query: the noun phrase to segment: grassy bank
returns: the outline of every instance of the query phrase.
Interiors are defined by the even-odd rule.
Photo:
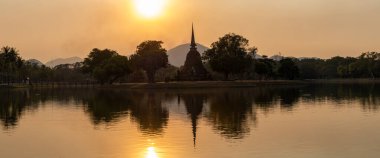
[[[108,85],[97,85],[75,84],[64,84],[48,85],[50,84],[33,85],[33,86],[21,84],[7,85],[0,85],[0,88],[65,88],[63,87],[72,88],[90,87],[99,88],[114,88],[137,89],[177,89],[200,88],[239,88],[246,87],[269,86],[288,85],[311,84],[367,84],[380,83],[380,80],[366,79],[320,79],[318,80],[265,80],[261,81],[257,80],[245,81],[200,81],[178,82],[173,82],[163,83],[165,82],[151,84],[147,83],[128,83]]]
[[[380,79],[319,79],[315,80],[306,80],[312,83],[329,84],[367,84],[380,83]]]
[[[279,80],[267,80],[265,81],[200,81],[178,82],[171,82],[165,83],[163,82],[151,84],[147,83],[127,83],[108,85],[92,85],[70,84],[63,84],[59,85],[57,84],[53,85],[49,84],[31,85],[20,84],[6,85],[1,86],[1,88],[61,88],[65,87],[72,88],[88,87],[101,88],[116,88],[139,89],[172,89],[195,88],[227,88],[250,87],[254,87],[262,85],[278,85],[299,84],[308,83],[308,81],[301,81]]]
[[[271,81],[208,81],[186,82],[180,82],[158,83],[153,84],[143,83],[131,83],[116,85],[112,85],[109,87],[116,87],[120,88],[120,87],[124,88],[137,89],[172,89],[193,88],[229,88],[250,87],[254,87],[262,85],[281,85],[294,84],[307,83],[307,81],[289,81],[281,80],[283,81],[278,80],[276,80]]]

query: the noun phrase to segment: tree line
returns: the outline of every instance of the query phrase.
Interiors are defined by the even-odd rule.
[[[78,63],[61,65],[51,68],[28,61],[26,61],[20,57],[16,48],[6,46],[0,49],[0,83],[18,83],[53,82],[95,82],[101,84],[112,84],[116,82],[124,83],[127,82],[147,82],[151,83],[165,81],[178,81],[178,73],[182,69],[169,64],[168,59],[167,51],[162,45],[163,41],[145,41],[138,45],[135,53],[129,56],[124,56],[113,50],[109,49],[103,49],[94,48],[82,62]],[[256,47],[249,47],[249,40],[240,35],[231,33],[225,35],[212,44],[210,48],[202,54],[202,61],[206,68],[211,73],[211,80],[269,80],[284,79],[288,80],[301,79],[323,79],[346,78],[376,78],[380,77],[380,53],[376,52],[366,52],[357,57],[343,57],[337,56],[329,59],[309,58],[300,59],[291,57],[283,57],[279,60],[271,59],[264,55],[260,58],[256,57],[258,50]]]

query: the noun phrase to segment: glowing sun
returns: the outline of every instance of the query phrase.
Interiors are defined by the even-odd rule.
[[[158,16],[162,13],[165,6],[166,0],[134,0],[134,4],[136,9],[138,13],[139,14],[144,17],[149,18],[157,17]]]

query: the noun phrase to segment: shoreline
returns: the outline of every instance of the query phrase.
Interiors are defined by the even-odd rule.
[[[108,85],[86,85],[76,84],[54,85],[56,86],[43,84],[41,85],[35,85],[33,86],[20,84],[8,85],[0,85],[0,88],[8,89],[11,88],[107,88],[105,89],[111,88],[120,89],[118,88],[137,89],[181,89],[200,88],[198,89],[207,88],[248,88],[264,86],[275,86],[294,85],[317,84],[373,84],[380,83],[380,79],[319,79],[315,80],[252,80],[230,81],[195,81],[173,82],[162,82],[150,84],[151,83],[127,83]]]
[[[263,81],[253,80],[251,81],[191,81],[179,82],[157,83],[152,84],[146,83],[129,83],[118,85],[110,85],[107,87],[112,88],[119,88],[140,89],[183,89],[200,88],[198,89],[207,88],[249,88],[261,86],[267,85],[265,86],[286,85],[305,84],[309,83],[307,81],[295,80],[296,81],[284,80],[269,80]]]

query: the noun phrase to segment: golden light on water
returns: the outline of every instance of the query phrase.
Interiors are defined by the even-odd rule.
[[[149,147],[148,146],[147,151],[145,158],[159,158],[156,151],[155,147]]]
[[[161,15],[164,9],[167,2],[167,0],[134,0],[134,5],[136,10],[138,14],[146,18],[153,18],[158,16]]]
[[[145,158],[159,158],[159,156],[158,156],[156,147],[154,147],[155,143],[152,141],[154,140],[148,139],[148,142],[149,144],[145,150],[144,155]]]

